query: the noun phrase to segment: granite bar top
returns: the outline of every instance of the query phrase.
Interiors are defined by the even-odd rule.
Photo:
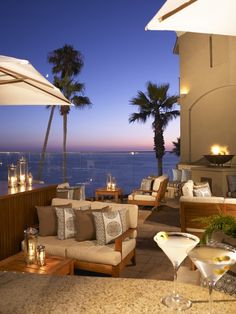
[[[21,313],[80,313],[99,314],[109,313],[130,314],[143,313],[154,314],[171,313],[171,311],[160,303],[161,298],[172,291],[173,282],[143,279],[106,278],[90,277],[68,276],[60,276],[40,275],[10,272],[0,272],[0,314]],[[186,313],[207,313],[207,305],[208,293],[206,289],[196,286],[185,284],[178,284],[179,291],[186,297],[191,299],[193,303],[192,308],[186,311]],[[236,312],[236,298],[214,291],[213,293],[214,301],[214,314],[220,313],[231,314]]]

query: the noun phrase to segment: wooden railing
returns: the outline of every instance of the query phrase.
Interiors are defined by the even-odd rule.
[[[24,237],[24,230],[28,227],[36,225],[38,222],[37,216],[36,205],[47,205],[51,204],[51,200],[56,196],[56,185],[47,186],[33,187],[25,191],[21,192],[12,192],[9,190],[2,188],[2,191],[0,191],[0,260],[1,260],[14,254],[21,250],[21,242]],[[4,185],[0,185],[0,189],[1,187]]]

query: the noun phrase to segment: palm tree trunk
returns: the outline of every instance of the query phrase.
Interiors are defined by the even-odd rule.
[[[162,157],[159,157],[157,161],[158,172],[158,176],[161,176],[163,173],[163,162]]]
[[[63,113],[63,182],[67,182],[67,153],[66,148],[67,132],[67,113]]]
[[[51,110],[49,118],[46,132],[43,146],[41,154],[37,176],[37,180],[42,180],[42,175],[43,169],[45,158],[46,151],[49,135],[51,127],[52,119],[53,119],[54,111],[56,106],[51,106]]]

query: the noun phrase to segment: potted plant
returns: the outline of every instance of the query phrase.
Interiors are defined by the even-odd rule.
[[[236,218],[232,216],[228,215],[222,215],[218,214],[220,215],[214,215],[207,217],[203,217],[196,219],[200,222],[206,226],[205,231],[201,240],[202,243],[206,243],[207,239],[211,238],[213,232],[220,231],[221,231],[228,236],[233,237],[231,238],[236,238]]]

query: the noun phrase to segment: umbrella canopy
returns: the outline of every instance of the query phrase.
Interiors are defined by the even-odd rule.
[[[223,35],[236,36],[236,20],[235,16],[236,8],[236,0],[167,0],[151,21],[146,25],[146,30],[170,30],[178,32],[191,32]]]
[[[52,84],[37,71],[28,61],[0,55],[0,105],[71,105],[70,101],[66,99],[59,89]]]

